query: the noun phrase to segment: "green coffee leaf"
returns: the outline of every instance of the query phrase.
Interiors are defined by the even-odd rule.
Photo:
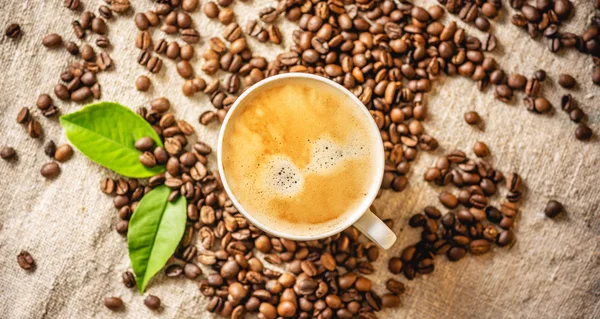
[[[184,233],[186,225],[186,198],[180,197],[173,202],[167,201],[171,190],[163,185],[146,194],[139,203],[129,223],[128,234],[128,244],[130,261],[136,277],[138,292],[143,293],[150,279],[161,270],[175,251]]]
[[[136,140],[145,136],[151,137],[157,145],[162,146],[161,140],[149,123],[128,108],[116,103],[108,102],[102,102],[91,104],[76,112],[61,116],[60,123],[65,130],[68,138],[72,144],[91,160],[124,176],[138,178],[149,177],[165,171],[164,166],[160,165],[150,168],[144,166],[139,161],[140,152],[133,146]]]

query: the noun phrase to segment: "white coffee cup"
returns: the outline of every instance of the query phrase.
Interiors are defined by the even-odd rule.
[[[255,226],[268,233],[275,236],[298,241],[314,240],[328,237],[336,234],[351,226],[355,227],[367,237],[385,249],[390,248],[396,240],[396,236],[369,208],[377,196],[384,173],[384,149],[382,141],[378,138],[375,147],[377,151],[375,165],[377,165],[374,170],[378,178],[374,179],[367,195],[355,209],[347,214],[348,218],[331,229],[321,234],[310,236],[303,236],[292,234],[288,234],[266,226],[257,219],[240,204],[230,187],[223,166],[222,154],[223,140],[227,127],[230,123],[232,116],[247,96],[253,92],[259,90],[265,85],[274,81],[293,78],[317,80],[342,92],[350,98],[354,103],[353,107],[360,108],[366,121],[376,136],[380,135],[378,127],[368,110],[356,96],[342,86],[326,78],[310,74],[300,73],[288,73],[267,78],[255,84],[238,97],[229,110],[220,130],[217,153],[219,173],[225,190],[239,212],[245,216]]]

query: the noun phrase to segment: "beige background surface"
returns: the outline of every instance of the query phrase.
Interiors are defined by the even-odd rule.
[[[394,247],[380,257],[376,265],[381,270],[372,276],[381,292],[387,277],[387,259],[418,239],[418,232],[407,227],[408,216],[429,204],[437,204],[437,190],[422,182],[423,171],[440,155],[455,148],[469,151],[476,140],[486,141],[492,152],[492,162],[505,173],[516,171],[522,175],[528,188],[516,230],[518,241],[511,249],[501,249],[480,257],[470,257],[452,264],[438,257],[433,274],[408,282],[408,290],[400,308],[381,312],[383,318],[600,318],[600,148],[597,137],[585,144],[574,139],[575,126],[560,109],[548,117],[528,113],[521,103],[506,105],[494,100],[491,91],[479,93],[471,81],[459,78],[443,79],[429,98],[430,116],[426,122],[426,130],[439,140],[441,147],[433,154],[420,154],[409,177],[410,187],[402,193],[386,193],[376,203],[383,216],[394,218],[399,239]],[[78,15],[62,7],[62,1],[4,0],[0,2],[0,24],[3,30],[12,21],[22,24],[23,36],[16,40],[0,37],[0,144],[16,147],[19,158],[14,162],[0,162],[0,318],[206,318],[205,302],[195,284],[185,279],[153,281],[147,292],[162,298],[164,309],[159,313],[149,312],[136,291],[123,288],[119,277],[129,266],[125,239],[113,230],[118,218],[110,199],[99,191],[99,179],[111,173],[78,154],[62,166],[63,172],[55,181],[45,181],[38,170],[48,159],[43,152],[43,142],[53,138],[59,144],[67,141],[56,119],[45,119],[35,110],[45,132],[43,139],[32,140],[15,121],[18,110],[25,105],[33,109],[37,94],[52,91],[60,72],[72,59],[65,50],[48,50],[40,45],[43,34],[56,31],[68,39],[75,39],[69,23]],[[132,108],[147,104],[153,97],[166,96],[172,101],[176,114],[194,124],[202,139],[214,145],[218,129],[216,125],[205,128],[196,123],[198,114],[211,107],[203,95],[185,99],[179,90],[183,83],[171,61],[165,61],[165,70],[151,77],[155,86],[149,93],[139,94],[134,87],[135,77],[148,73],[136,63],[137,50],[134,46],[135,28],[131,14],[109,22],[115,69],[99,76],[103,89],[103,100],[118,101]],[[559,72],[569,72],[579,80],[579,88],[572,93],[588,116],[596,135],[600,130],[600,87],[591,85],[591,57],[571,51],[555,55],[508,22],[512,9],[506,7],[500,21],[492,26],[502,46],[494,54],[506,71],[530,75],[538,68],[548,69],[550,80],[543,83],[543,92],[558,108],[560,96],[566,92],[555,81]],[[582,32],[593,13],[593,0],[575,0],[575,15],[565,29]],[[270,1],[255,0],[236,5],[237,20],[242,25]],[[223,26],[208,19],[199,11],[192,15],[204,38],[197,49],[207,41],[209,34],[218,34]],[[565,203],[568,213],[555,220],[546,219],[541,211],[550,197]],[[29,250],[37,262],[37,270],[31,274],[17,267],[16,255],[23,249]],[[462,117],[466,110],[477,110],[484,119],[485,129],[475,129],[465,124]],[[113,313],[102,306],[102,298],[113,295],[122,297],[126,305],[125,311]],[[251,48],[272,58],[281,48],[250,41]],[[133,1],[135,11],[145,11],[154,5],[150,0]],[[78,110],[80,105],[57,102],[63,114]],[[102,1],[82,1],[87,9],[95,11]],[[436,1],[414,1],[427,7]],[[469,27],[470,33],[482,38],[482,33]],[[288,32],[293,25],[279,21]],[[201,61],[195,59],[193,64],[199,72]],[[286,32],[285,45],[291,44],[290,34]],[[154,40],[159,39],[160,31],[155,31]]]

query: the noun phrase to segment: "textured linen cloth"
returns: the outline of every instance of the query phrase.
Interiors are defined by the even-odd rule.
[[[597,135],[600,130],[599,87],[591,84],[592,58],[571,50],[553,54],[540,39],[535,40],[509,22],[513,11],[506,1],[501,16],[492,23],[492,31],[498,38],[500,45],[493,55],[507,73],[516,72],[530,76],[538,69],[547,69],[550,79],[542,84],[542,93],[555,105],[553,115],[535,115],[526,110],[519,94],[509,105],[494,100],[492,89],[480,94],[471,80],[458,77],[440,79],[427,97],[430,115],[424,123],[427,132],[439,140],[441,147],[431,154],[420,153],[409,176],[409,187],[402,193],[385,192],[375,203],[381,215],[395,220],[394,230],[398,235],[398,242],[375,263],[377,271],[370,276],[379,292],[384,292],[384,283],[392,275],[386,270],[389,257],[398,255],[402,248],[417,241],[420,233],[406,226],[409,216],[430,204],[439,206],[437,198],[440,188],[426,184],[422,179],[425,170],[434,163],[436,157],[458,147],[473,156],[471,149],[476,140],[484,141],[492,151],[491,162],[506,174],[514,171],[521,174],[527,187],[515,231],[518,242],[511,248],[497,249],[483,256],[469,256],[454,264],[442,257],[436,258],[434,273],[409,281],[396,275],[408,288],[399,308],[382,310],[380,318],[600,318],[600,148]],[[21,24],[23,35],[17,39],[0,38],[0,128],[1,144],[16,147],[19,160],[0,163],[0,318],[211,318],[196,284],[186,279],[168,279],[159,274],[149,285],[147,292],[161,297],[163,309],[154,313],[143,305],[143,298],[133,289],[126,289],[121,282],[121,272],[130,269],[125,238],[113,229],[119,218],[111,199],[99,190],[100,178],[116,175],[86,159],[79,151],[62,166],[62,174],[53,181],[45,180],[39,173],[40,167],[49,160],[43,151],[43,142],[52,139],[59,145],[68,142],[56,119],[44,119],[34,106],[39,93],[52,93],[61,71],[74,59],[63,49],[47,49],[40,44],[44,34],[55,32],[80,44],[73,34],[70,23],[81,14],[62,7],[62,1],[4,0],[0,2],[0,25],[3,29],[14,21]],[[149,73],[136,62],[134,13],[152,9],[154,0],[133,0],[131,12],[108,21],[114,70],[99,74],[103,100],[119,102],[133,109],[147,104],[155,97],[164,96],[170,99],[176,116],[193,124],[202,140],[216,146],[218,124],[202,128],[196,117],[212,107],[203,93],[187,99],[180,91],[184,81],[177,74],[174,62],[165,58],[163,70],[158,75],[150,75],[153,85],[149,92],[137,93],[134,83],[137,76]],[[560,96],[567,92],[556,84],[557,75],[563,71],[573,75],[579,84],[572,94],[589,118],[589,122],[596,135],[591,142],[579,142],[574,137],[575,126],[560,109]],[[200,54],[211,36],[219,34],[224,27],[215,20],[211,21],[199,9],[191,15],[202,36],[192,63],[198,74],[201,64]],[[574,0],[574,15],[560,30],[582,33],[594,12],[594,0]],[[294,25],[281,18],[277,21],[284,35],[284,45],[261,44],[249,37],[249,44],[256,54],[271,58],[290,44]],[[44,128],[43,138],[32,140],[14,119],[22,106],[29,106]],[[242,27],[262,8],[275,2],[254,0],[235,4],[236,19]],[[549,199],[557,199],[565,205],[567,214],[550,221],[542,211]],[[18,268],[16,256],[22,249],[29,250],[38,267],[33,273]],[[105,296],[120,296],[126,305],[124,310],[114,313],[103,306]],[[475,109],[483,118],[483,128],[471,127],[464,122],[463,113]],[[454,20],[470,34],[482,38],[484,34],[447,14],[442,22]],[[78,110],[82,106],[55,100],[63,115]],[[82,0],[85,10],[96,12],[102,0]],[[416,4],[428,7],[438,2],[431,0],[415,0]],[[155,29],[152,37],[156,42],[164,35]],[[209,158],[214,169],[217,160],[214,155]],[[88,33],[87,38],[92,44],[96,36]]]

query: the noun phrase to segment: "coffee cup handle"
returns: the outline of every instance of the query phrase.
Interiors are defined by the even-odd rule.
[[[393,245],[397,238],[397,237],[389,227],[370,210],[367,210],[358,221],[354,223],[354,227],[355,227],[364,235],[372,241],[387,250]]]

